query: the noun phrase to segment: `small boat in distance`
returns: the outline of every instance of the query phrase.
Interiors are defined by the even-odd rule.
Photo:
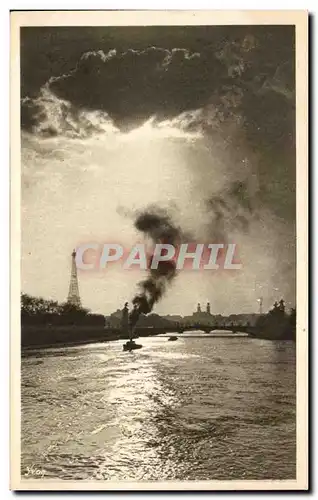
[[[170,336],[168,339],[168,341],[174,341],[178,340],[178,337],[176,336]]]
[[[133,339],[133,328],[129,328],[129,339],[123,346],[123,350],[126,351],[130,351],[142,348],[142,346],[141,344],[137,344]]]
[[[123,346],[123,350],[125,351],[129,351],[138,349],[142,348],[142,346],[141,344],[137,344],[134,340],[128,340]]]

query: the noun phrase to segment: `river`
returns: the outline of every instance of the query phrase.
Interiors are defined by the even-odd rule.
[[[194,338],[190,335],[169,343],[165,336],[138,339],[144,348],[130,353],[122,351],[123,341],[24,352],[22,358],[22,415],[21,470],[22,478],[73,480],[163,480],[296,479],[296,383],[295,344],[291,341],[271,341],[248,338],[215,338],[197,334]]]

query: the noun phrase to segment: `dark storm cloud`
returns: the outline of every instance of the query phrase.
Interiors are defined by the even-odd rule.
[[[68,101],[79,108],[94,110],[98,109],[107,112],[119,128],[138,126],[142,122],[154,115],[162,119],[175,116],[188,109],[196,109],[205,105],[215,86],[219,64],[214,64],[208,61],[202,61],[199,53],[181,49],[168,50],[156,47],[150,47],[141,51],[130,49],[122,53],[114,49],[106,53],[101,50],[87,52],[83,54],[77,64],[75,69],[66,75],[51,77],[46,85],[57,97]],[[29,103],[22,105],[23,113],[23,126],[27,127],[33,124],[34,117]]]
[[[259,27],[259,31],[249,27],[234,27],[233,32],[229,29],[226,37],[224,31],[215,30],[220,36],[213,35],[210,40],[206,37],[206,44],[189,38],[190,48],[169,48],[154,46],[122,50],[116,47],[110,50],[96,49],[84,52],[68,71],[48,77],[46,85],[55,95],[79,108],[105,111],[120,129],[132,128],[155,115],[158,120],[172,118],[185,111],[202,108],[206,110],[203,125],[207,128],[229,120],[243,123],[251,140],[278,140],[292,129],[293,75],[293,33],[284,27],[285,37],[272,28]],[[33,112],[29,103],[22,106],[22,126],[29,129],[41,114]],[[275,114],[286,116],[285,121],[275,119]]]
[[[207,81],[202,80],[202,67],[199,54],[182,49],[165,50],[161,48],[150,47],[142,51],[130,50],[120,53],[114,49],[106,53],[102,51],[85,53],[81,58],[75,70],[69,75],[52,79],[49,86],[56,95],[64,99],[69,100],[77,106],[92,109],[100,109],[107,112],[118,126],[122,128],[126,125],[135,126],[154,115],[164,118],[174,116],[187,109],[200,107],[207,101],[213,76],[213,71],[208,72],[209,77]]]

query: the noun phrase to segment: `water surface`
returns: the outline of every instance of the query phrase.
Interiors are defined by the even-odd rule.
[[[290,341],[277,342],[247,338],[211,338],[197,333],[195,338],[181,337],[175,342],[168,342],[165,336],[139,339],[144,348],[130,353],[122,352],[123,341],[25,352],[22,359],[22,456],[21,471],[23,478],[42,478],[76,480],[160,480],[295,479],[296,472],[295,395],[295,344]]]

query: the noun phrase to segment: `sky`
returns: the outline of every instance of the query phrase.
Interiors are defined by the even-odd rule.
[[[71,251],[86,242],[119,243],[129,249],[144,237],[134,227],[135,214],[153,205],[165,210],[174,223],[194,241],[205,243],[237,243],[242,266],[240,271],[181,271],[153,311],[162,314],[191,314],[199,303],[211,302],[211,312],[217,314],[258,312],[258,298],[262,296],[265,310],[283,296],[288,307],[295,306],[295,157],[294,26],[197,26],[193,27],[45,27],[21,28],[22,248],[22,292],[62,301],[67,298],[71,267]],[[124,271],[119,263],[99,272],[79,271],[79,286],[82,304],[95,312],[108,314],[132,300],[144,272],[134,269]]]

